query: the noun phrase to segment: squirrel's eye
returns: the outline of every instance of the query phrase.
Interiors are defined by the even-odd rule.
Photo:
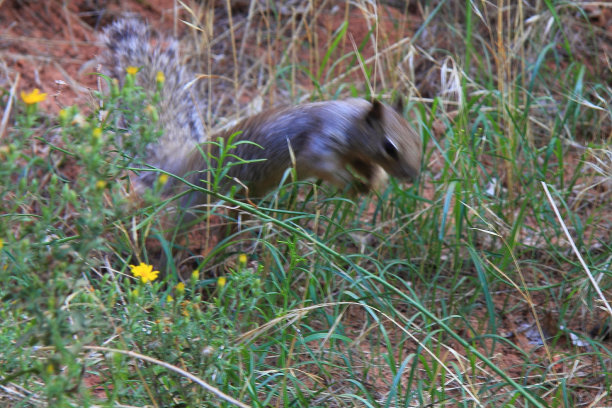
[[[399,152],[395,144],[387,138],[385,138],[384,144],[383,146],[386,154],[393,159],[396,160],[399,158]]]

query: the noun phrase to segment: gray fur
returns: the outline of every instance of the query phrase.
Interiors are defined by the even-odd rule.
[[[320,178],[342,188],[350,183],[355,191],[362,192],[379,187],[385,180],[385,172],[400,179],[413,179],[418,175],[421,158],[421,142],[419,136],[400,114],[388,106],[377,101],[371,102],[361,99],[348,99],[339,101],[318,102],[265,111],[242,121],[231,129],[211,136],[209,140],[216,141],[219,136],[227,140],[234,132],[242,132],[234,141],[247,140],[259,144],[261,148],[248,144],[241,145],[231,152],[245,160],[262,159],[266,161],[245,165],[233,166],[221,186],[226,192],[236,179],[248,187],[248,194],[252,197],[260,196],[278,186],[286,169],[292,166],[290,148],[294,153],[298,179]],[[196,145],[207,140],[200,113],[204,105],[204,94],[196,88],[188,90],[186,86],[195,76],[180,62],[177,41],[167,38],[157,39],[157,47],[152,46],[153,39],[147,27],[139,19],[118,20],[105,30],[102,38],[108,49],[101,58],[113,76],[123,80],[126,67],[130,65],[141,67],[138,77],[140,86],[153,92],[156,86],[155,77],[157,71],[164,72],[166,79],[163,90],[160,117],[163,135],[157,143],[149,147],[146,157],[150,164],[187,178],[195,184],[206,185],[201,179],[207,165]],[[203,202],[204,197],[194,192],[182,202],[185,207]],[[219,156],[215,146],[206,143],[201,146],[204,151],[211,149],[212,156]],[[170,189],[177,186],[170,182]],[[142,178],[150,184],[150,179]]]

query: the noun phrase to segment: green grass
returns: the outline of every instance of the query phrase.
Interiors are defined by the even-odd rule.
[[[545,1],[540,9],[509,7],[509,15],[476,2],[423,2],[423,24],[414,31],[398,15],[363,9],[371,24],[362,38],[349,38],[350,27],[338,20],[332,30],[321,32],[322,8],[291,16],[270,7],[265,24],[252,21],[249,30],[265,49],[283,51],[258,60],[234,37],[248,26],[231,23],[234,72],[238,92],[259,89],[265,101],[324,99],[354,95],[410,95],[406,114],[424,140],[422,174],[414,185],[402,185],[393,180],[383,192],[350,199],[324,185],[292,182],[253,205],[209,190],[208,224],[241,212],[240,231],[226,236],[203,254],[187,252],[197,272],[169,273],[146,285],[131,276],[129,265],[145,262],[159,269],[155,244],[170,254],[177,243],[165,240],[160,219],[176,202],[159,198],[159,184],[135,206],[128,194],[128,169],[139,168],[135,155],[157,136],[153,127],[155,98],[130,84],[95,98],[104,101],[104,115],[94,106],[67,107],[56,118],[2,95],[2,106],[15,112],[6,137],[0,141],[0,295],[2,299],[0,334],[0,402],[7,406],[232,406],[231,398],[249,406],[302,407],[366,406],[373,407],[422,406],[600,406],[610,400],[612,361],[610,341],[588,332],[610,324],[611,269],[610,136],[612,118],[610,74],[596,59],[599,32],[578,4]],[[236,113],[235,101],[219,99],[213,122]],[[558,210],[588,271],[572,250],[554,208]],[[194,25],[204,25],[197,8],[185,14]],[[544,343],[529,342],[527,332],[546,334]],[[207,237],[214,229],[205,222],[199,226]],[[122,130],[121,116],[130,123],[130,135]],[[207,247],[205,242],[189,242],[188,249]],[[340,14],[356,10],[340,1]],[[402,35],[394,39],[383,20]],[[409,54],[421,64],[412,72]],[[435,89],[432,95],[421,95],[419,88]],[[207,43],[194,31],[192,41]],[[577,346],[570,332],[586,344]]]

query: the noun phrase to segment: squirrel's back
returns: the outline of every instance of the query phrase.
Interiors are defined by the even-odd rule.
[[[227,175],[244,182],[253,196],[259,196],[278,186],[286,169],[294,165],[299,179],[320,178],[341,188],[351,185],[353,190],[364,192],[381,187],[386,180],[385,172],[400,179],[414,179],[419,173],[421,153],[421,145],[419,136],[398,112],[377,100],[370,102],[360,98],[351,98],[343,100],[316,102],[268,110],[246,119],[220,135],[226,138],[233,134],[239,133],[239,139],[257,143],[238,145],[232,153],[246,160],[266,159],[260,162],[232,167]],[[190,169],[197,170],[196,164]]]

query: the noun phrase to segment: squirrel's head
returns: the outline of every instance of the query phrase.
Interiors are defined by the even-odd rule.
[[[375,99],[366,113],[364,119],[364,125],[372,143],[369,147],[370,151],[376,158],[376,162],[389,174],[399,179],[414,180],[419,174],[421,159],[422,144],[419,135],[413,128],[401,115],[403,108],[401,104],[397,106],[397,111]]]

